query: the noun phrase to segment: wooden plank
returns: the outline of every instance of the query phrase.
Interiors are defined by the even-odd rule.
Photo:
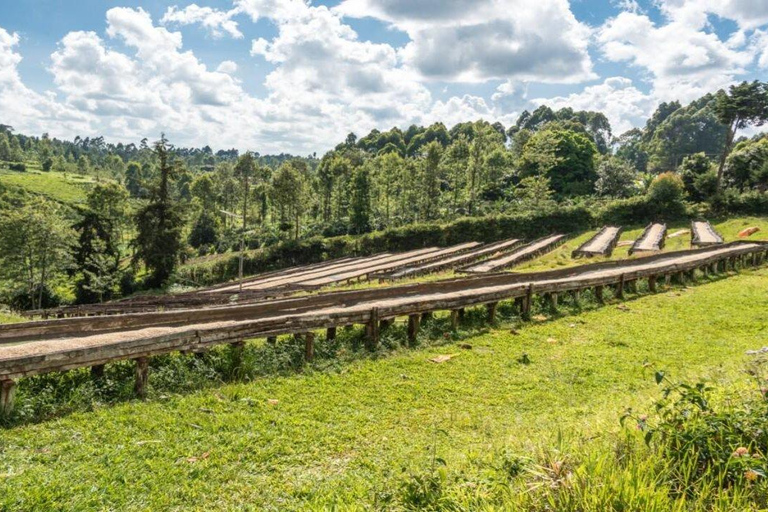
[[[134,387],[136,395],[141,398],[145,398],[147,394],[147,387],[149,372],[149,357],[140,357],[135,360],[135,385]]]

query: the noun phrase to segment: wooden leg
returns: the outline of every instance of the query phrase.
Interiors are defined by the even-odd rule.
[[[315,336],[314,332],[309,332],[304,335],[305,345],[305,361],[309,362],[313,361],[314,357],[314,342]]]
[[[414,314],[408,316],[408,340],[410,344],[414,343],[416,340],[420,326],[420,314]]]
[[[656,276],[650,276],[648,279],[648,286],[651,293],[656,293],[657,289],[656,288],[656,280],[657,280]]]
[[[330,341],[335,340],[337,332],[337,331],[336,327],[328,327],[326,333],[326,339]]]
[[[527,290],[525,300],[524,298],[522,316],[524,320],[530,320],[532,307],[533,291],[533,284],[530,284]]]
[[[616,297],[620,299],[624,299],[624,293],[625,279],[623,274],[622,274],[618,283],[616,290]]]
[[[232,352],[232,358],[234,362],[234,367],[240,367],[242,364],[245,345],[245,341],[237,341],[230,344],[230,348]]]
[[[148,357],[141,357],[134,360],[136,364],[135,371],[135,391],[137,396],[141,398],[145,398],[147,393],[147,387],[149,367],[148,364],[149,360]]]
[[[4,380],[0,382],[0,417],[7,416],[12,412],[14,404],[14,399],[16,387],[16,382],[13,380]]]
[[[573,290],[573,301],[576,306],[580,305],[581,297],[581,290],[575,289],[577,290]]]
[[[594,294],[597,301],[602,304],[604,301],[603,293],[604,289],[605,288],[601,285],[594,287]]]
[[[452,310],[450,313],[450,317],[451,329],[455,331],[456,330],[458,329],[459,323],[459,310]]]
[[[368,349],[372,351],[376,349],[379,343],[379,339],[380,335],[379,330],[379,312],[378,308],[372,308],[371,315],[366,327],[366,345]]]
[[[101,364],[103,365],[95,365],[91,367],[90,371],[92,379],[97,380],[103,379],[104,375],[105,365]]]
[[[498,304],[497,302],[493,302],[495,303],[490,303],[486,305],[486,306],[488,313],[488,322],[493,324],[496,320],[496,315]]]
[[[550,293],[549,295],[549,299],[550,307],[554,310],[556,310],[558,306],[558,294],[556,293]]]

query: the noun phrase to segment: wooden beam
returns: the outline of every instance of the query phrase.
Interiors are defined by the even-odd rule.
[[[16,382],[13,380],[2,380],[0,383],[0,417],[9,416],[13,409],[16,386]]]
[[[413,344],[416,340],[420,327],[420,314],[413,314],[408,316],[408,327],[407,332],[409,344]]]
[[[332,341],[336,339],[337,332],[337,328],[335,327],[328,327],[326,331],[326,338],[327,340]]]
[[[149,369],[148,365],[149,361],[149,357],[140,357],[134,360],[136,364],[135,369],[135,385],[134,387],[136,395],[140,398],[145,398],[147,394],[147,388]]]

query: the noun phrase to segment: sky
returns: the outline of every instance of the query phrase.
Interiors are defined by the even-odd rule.
[[[195,1],[0,0],[0,121],[21,133],[66,138],[104,136],[109,142],[137,142],[145,137],[155,141],[164,132],[174,145],[257,151],[261,153],[322,154],[343,140],[350,131],[362,136],[370,131],[443,122],[447,126],[480,119],[512,125],[521,112],[542,105],[601,111],[609,117],[615,136],[642,124],[660,102],[678,100],[684,103],[742,80],[764,79],[768,66],[768,0],[373,0],[199,0]]]

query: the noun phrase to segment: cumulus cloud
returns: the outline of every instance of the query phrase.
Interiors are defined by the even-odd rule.
[[[655,96],[663,100],[676,99],[687,101],[733,82],[736,76],[744,73],[754,58],[752,51],[732,47],[734,42],[722,41],[715,33],[704,31],[690,17],[675,18],[664,24],[657,25],[646,15],[629,12],[624,12],[602,25],[597,34],[597,41],[601,51],[608,60],[616,62],[628,62],[649,72]]]
[[[181,25],[200,24],[209,31],[214,38],[221,38],[225,34],[238,39],[243,37],[243,33],[239,30],[237,22],[231,18],[240,12],[236,9],[227,11],[223,11],[207,7],[201,7],[196,4],[192,4],[180,10],[177,5],[169,7],[161,20],[163,24],[174,23]]]
[[[594,78],[591,59],[587,50],[591,29],[577,21],[566,0],[539,0],[535,2],[524,0],[433,0],[418,2],[407,0],[344,0],[335,10],[345,16],[356,18],[371,17],[382,20],[407,33],[411,40],[399,53],[404,63],[428,79],[452,81],[483,82],[492,79],[511,79],[563,83],[579,82]]]
[[[22,81],[18,71],[18,65],[23,59],[16,49],[20,42],[19,34],[9,32],[0,26],[0,111],[2,115],[2,123],[12,125],[16,130],[37,133],[49,132],[54,135],[67,136],[74,130],[86,130],[91,126],[92,118],[74,109],[59,103],[53,94],[40,94],[28,88]]]

